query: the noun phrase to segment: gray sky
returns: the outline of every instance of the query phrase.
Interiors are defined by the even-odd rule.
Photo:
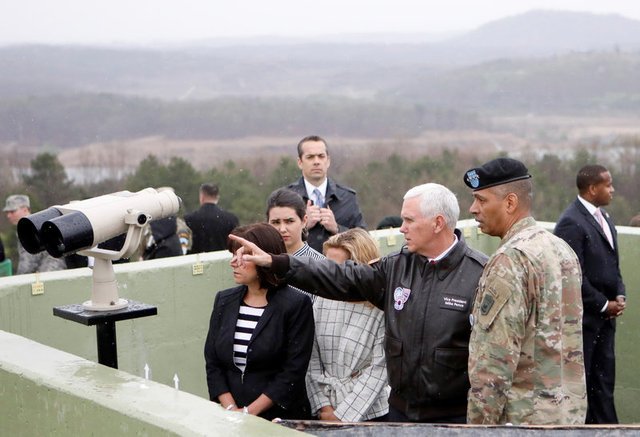
[[[470,30],[490,21],[536,9],[572,10],[599,13],[616,13],[640,21],[640,0],[363,0],[67,0],[3,0],[0,4],[0,44],[32,42],[93,44],[120,43],[178,42],[219,37],[269,36],[298,36],[307,37],[354,33],[434,33]]]

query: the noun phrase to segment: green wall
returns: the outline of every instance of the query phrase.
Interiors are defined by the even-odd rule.
[[[172,387],[174,374],[178,374],[181,390],[207,398],[203,351],[203,347],[215,292],[233,286],[228,264],[230,256],[226,251],[205,254],[115,265],[120,297],[158,306],[158,315],[117,323],[118,359],[120,369],[132,375],[144,376],[144,367],[147,363],[151,369],[150,380]],[[36,278],[33,274],[0,278],[0,329],[78,356],[93,362],[97,361],[95,328],[86,326],[53,316],[52,307],[83,302],[90,298],[91,271],[85,268],[69,271],[44,273],[38,276],[44,286],[44,294],[32,296],[31,289]],[[621,421],[625,423],[640,422],[640,411],[634,404],[640,401],[640,380],[635,374],[635,363],[640,362],[640,354],[634,345],[639,341],[640,307],[635,302],[640,285],[640,272],[636,264],[640,256],[640,229],[620,227],[619,231],[622,256],[622,269],[628,290],[628,308],[624,316],[619,320],[617,345],[618,371],[616,398]],[[472,219],[460,223],[468,244],[490,254],[498,246],[498,239],[479,233]],[[379,239],[382,252],[387,253],[401,246],[403,237],[395,231],[384,230],[371,232]],[[192,275],[192,266],[201,262],[204,268],[203,275]],[[554,224],[544,223],[549,228]]]
[[[93,435],[126,436],[275,436],[293,436],[302,434],[253,416],[224,411],[222,407],[196,396],[101,365],[0,330],[0,436],[86,436]]]
[[[173,377],[177,372],[183,390],[207,398],[204,369],[203,348],[215,292],[233,285],[228,269],[228,253],[221,252],[115,265],[120,297],[157,306],[158,315],[116,323],[119,369],[143,377],[145,364],[149,364],[152,380],[173,386]],[[53,316],[53,307],[84,302],[91,298],[91,269],[83,268],[70,271],[42,273],[39,277],[45,288],[44,294],[33,296],[30,291],[36,276],[32,274],[0,278],[0,329],[17,334],[93,361],[97,361],[96,328],[84,325]],[[192,276],[192,265],[198,262],[204,264],[204,274]]]

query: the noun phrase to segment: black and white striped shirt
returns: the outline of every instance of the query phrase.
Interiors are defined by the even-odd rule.
[[[234,352],[234,362],[239,369],[244,372],[246,366],[248,345],[259,320],[265,309],[265,307],[252,307],[242,303],[240,308],[234,336],[234,344],[233,348]]]

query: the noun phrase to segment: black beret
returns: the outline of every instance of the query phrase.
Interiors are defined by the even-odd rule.
[[[527,179],[531,177],[525,165],[521,162],[517,160],[509,158],[497,158],[482,165],[482,166],[468,170],[464,176],[464,180],[465,184],[474,190],[479,190],[523,179]]]

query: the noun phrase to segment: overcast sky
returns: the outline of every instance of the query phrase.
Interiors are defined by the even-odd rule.
[[[640,0],[362,0],[28,0],[0,0],[0,44],[33,42],[94,44],[125,43],[140,44],[166,42],[179,42],[220,37],[268,36],[294,36],[311,37],[325,35],[360,33],[434,33],[470,30],[490,21],[536,9],[546,9],[584,11],[602,14],[613,13],[640,20]]]

